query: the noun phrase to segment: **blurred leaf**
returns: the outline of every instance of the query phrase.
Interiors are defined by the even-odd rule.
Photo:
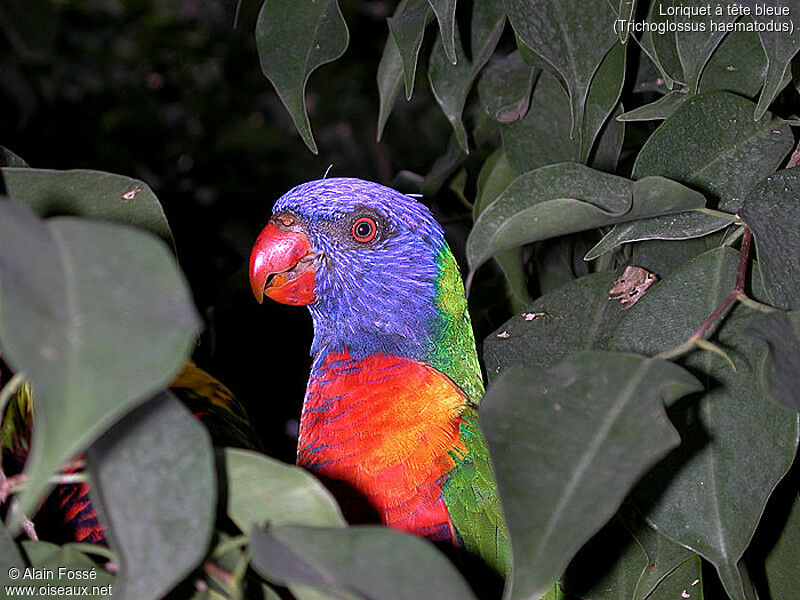
[[[684,442],[644,478],[633,494],[649,522],[664,535],[701,554],[715,566],[728,594],[735,600],[752,597],[749,581],[739,562],[750,541],[771,491],[791,466],[800,434],[797,415],[769,401],[757,375],[765,356],[765,344],[742,335],[754,312],[739,305],[727,318],[715,336],[715,341],[732,359],[736,368],[712,352],[693,352],[682,362],[702,379],[707,391],[701,396],[675,407],[670,416]],[[738,261],[737,253],[726,247],[705,253],[654,286],[621,320],[612,348],[652,354],[680,345],[732,290]]]
[[[668,179],[651,177],[635,182],[616,176],[603,173],[575,163],[563,163],[545,167],[519,175],[505,190],[478,218],[467,242],[467,257],[472,272],[497,252],[532,242],[570,233],[650,216],[672,213],[703,206],[705,201],[702,195]]]
[[[769,357],[764,378],[773,399],[790,409],[800,412],[800,312],[785,313],[780,311],[753,318],[744,333],[767,342],[769,350]]]
[[[671,116],[685,101],[690,95],[680,91],[673,90],[655,101],[624,113],[618,117],[619,120],[627,122],[635,121],[662,120]]]
[[[27,204],[42,217],[66,215],[86,217],[131,225],[154,233],[174,248],[174,241],[163,208],[153,192],[144,182],[121,175],[89,170],[77,170],[61,171],[42,169],[3,168],[2,173],[8,196],[13,199]]]
[[[784,87],[784,75],[790,67],[791,60],[800,48],[800,34],[793,26],[791,31],[760,31],[758,34],[767,58],[767,68],[766,79],[759,99],[754,118],[758,119],[765,113],[768,107]],[[789,16],[783,18],[772,15],[755,15],[755,9],[758,2],[754,0],[742,0],[741,4],[750,7],[753,20],[761,24],[770,22],[784,24],[790,24],[794,16],[800,14],[800,3],[796,0],[784,0],[778,5],[789,9]]]
[[[254,526],[296,524],[319,526],[344,526],[345,522],[338,505],[326,488],[313,476],[299,467],[285,464],[256,452],[230,448],[225,448],[224,455],[228,487],[227,494],[228,514],[241,531],[248,532]]]
[[[639,356],[596,352],[578,353],[548,369],[509,369],[493,381],[484,398],[481,418],[491,450],[514,553],[510,598],[537,598],[555,578],[559,577],[573,555],[617,510],[629,489],[644,472],[680,441],[664,412],[664,404],[701,388],[693,376],[676,365]]]
[[[427,541],[409,534],[379,526],[357,526],[346,528],[322,528],[285,525],[264,530],[254,527],[251,534],[251,564],[258,573],[269,580],[280,584],[304,583],[327,588],[347,590],[372,600],[416,600],[430,596],[432,587],[435,586],[437,599],[469,600],[475,598],[467,584],[447,558]]]
[[[47,481],[52,474],[122,416],[172,380],[185,361],[200,326],[185,280],[165,244],[150,234],[123,225],[66,217],[38,220],[25,205],[0,200],[0,272],[0,341],[5,359],[16,372],[24,372],[33,386],[36,399],[36,426],[25,472],[29,484],[19,496],[21,512],[30,515],[52,485]],[[19,522],[10,523],[12,531],[18,532]]]
[[[22,557],[14,541],[8,531],[4,526],[0,525],[0,581],[4,582],[8,582],[8,572],[10,568],[24,569],[25,567]]]
[[[492,0],[476,0],[472,10],[471,37],[472,61],[467,58],[462,47],[458,31],[455,32],[455,38],[457,62],[451,62],[445,51],[441,36],[437,38],[432,51],[429,64],[428,75],[432,93],[452,126],[459,145],[465,152],[469,151],[467,136],[462,120],[462,114],[467,96],[475,79],[492,54],[505,25],[505,14],[502,9],[502,5]]]
[[[510,54],[499,59],[488,65],[482,74],[478,84],[478,90],[483,110],[494,119],[501,123],[511,123],[524,117],[528,110],[532,89],[540,70],[529,65],[524,61],[519,51],[515,51]]]
[[[794,502],[781,534],[777,542],[767,554],[765,567],[767,583],[771,600],[778,600],[782,598],[791,598],[797,591],[800,585],[800,572],[797,568],[797,560],[800,555],[800,497],[795,493]]]
[[[518,174],[551,164],[579,160],[579,138],[570,139],[571,118],[569,108],[568,97],[554,75],[547,71],[542,71],[536,82],[528,111],[524,118],[501,127],[503,145],[511,165]]]
[[[721,90],[732,92],[747,97],[754,97],[762,87],[767,68],[767,61],[757,33],[745,31],[741,32],[732,32],[725,36],[703,69],[699,85],[699,93]],[[744,24],[752,21],[749,17],[742,17],[738,22]],[[718,17],[711,17],[716,21]]]
[[[340,58],[349,44],[349,32],[340,10],[337,0],[266,0],[259,13],[256,28],[256,42],[262,71],[274,86],[281,100],[289,112],[302,138],[310,150],[316,154],[317,148],[311,129],[304,101],[306,84],[309,76],[317,67]]]
[[[601,241],[586,254],[585,260],[592,260],[604,254],[625,243],[647,240],[685,240],[704,236],[724,228],[736,221],[736,217],[732,215],[728,218],[692,210],[665,216],[654,217],[616,225],[603,237]]]
[[[440,32],[440,37],[446,57],[451,64],[456,64],[458,59],[458,54],[456,48],[456,40],[457,32],[455,15],[456,11],[456,0],[428,0],[439,24]]]
[[[116,592],[115,578],[84,554],[69,548],[42,541],[31,541],[27,540],[22,542],[22,546],[32,569],[50,569],[57,576],[45,583],[55,588],[62,587],[62,593],[58,597],[63,600],[70,598],[108,598],[112,596],[112,590]],[[61,578],[57,577],[60,567],[72,571],[91,571],[96,574],[96,578],[90,581],[89,590],[96,586],[102,590],[94,594],[84,594],[79,586],[86,585],[87,581],[76,581],[66,577]],[[36,583],[37,592],[40,585],[44,583],[43,578],[37,578],[33,580],[17,580],[18,583],[32,584]],[[53,597],[53,594],[41,594],[42,598]],[[66,588],[72,588],[73,594],[66,594]]]
[[[505,7],[514,30],[519,38],[550,65],[551,69],[558,72],[565,83],[568,92],[572,124],[571,131],[577,131],[584,118],[584,110],[590,83],[601,62],[616,41],[616,37],[612,26],[616,17],[612,8],[607,2],[586,2],[579,0],[506,0]]]
[[[626,46],[619,44],[614,44],[601,62],[591,81],[586,99],[583,122],[581,128],[581,162],[587,161],[592,148],[601,129],[618,103],[622,90],[624,80],[626,61]]]
[[[394,40],[401,59],[404,77],[406,98],[410,99],[413,92],[417,62],[424,35],[425,28],[432,18],[431,8],[426,0],[401,0],[392,17],[387,18],[390,34],[390,38]]]
[[[10,150],[0,145],[0,167],[29,168],[29,165],[20,157]]]
[[[106,525],[110,544],[119,560],[120,569],[115,588],[120,596],[141,599],[160,599],[198,566],[205,556],[213,533],[217,498],[215,460],[210,438],[202,424],[169,392],[162,392],[151,401],[130,413],[91,446],[86,456],[87,468],[92,482],[91,497],[102,522]]]
[[[690,98],[653,133],[638,155],[633,171],[634,180],[646,175],[662,175],[719,197],[721,211],[737,212],[746,194],[754,184],[773,172],[793,146],[794,141],[787,123],[768,114],[758,121],[753,120],[754,103],[735,95],[724,92],[715,92]],[[708,135],[709,130],[716,133],[712,136]]]
[[[758,270],[763,280],[766,292],[772,304],[783,309],[800,310],[800,167],[780,171],[767,177],[752,188],[745,197],[740,213],[754,234],[758,252]]]
[[[623,313],[619,304],[608,300],[608,292],[615,278],[622,273],[603,271],[574,280],[544,295],[531,304],[521,313],[514,316],[484,340],[483,356],[490,383],[501,372],[511,367],[521,366],[547,368],[577,352],[602,347],[605,340],[610,337]],[[503,332],[509,335],[500,337]]]

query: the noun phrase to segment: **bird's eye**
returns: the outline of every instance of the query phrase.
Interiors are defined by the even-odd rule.
[[[377,233],[377,225],[374,219],[370,217],[360,217],[353,223],[352,230],[352,237],[358,242],[363,243],[367,243],[373,240]]]

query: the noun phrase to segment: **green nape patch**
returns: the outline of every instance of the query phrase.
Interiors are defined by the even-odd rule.
[[[436,282],[436,292],[435,299],[439,320],[434,327],[437,334],[436,342],[430,359],[432,366],[449,376],[464,392],[468,399],[475,404],[479,403],[484,391],[480,366],[478,360],[473,332],[462,280],[458,266],[446,242],[441,247],[437,257],[439,272]]]

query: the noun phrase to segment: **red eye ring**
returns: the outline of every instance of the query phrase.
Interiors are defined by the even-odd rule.
[[[367,217],[359,217],[353,224],[351,232],[354,239],[361,243],[367,243],[373,240],[377,233],[377,224],[374,219]]]

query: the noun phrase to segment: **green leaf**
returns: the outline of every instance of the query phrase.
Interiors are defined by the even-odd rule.
[[[800,312],[785,313],[780,311],[754,318],[746,330],[746,334],[762,340],[767,343],[769,350],[769,358],[764,376],[768,388],[774,400],[795,411],[800,412]]]
[[[721,90],[732,92],[747,97],[754,97],[762,87],[767,68],[767,60],[757,33],[751,31],[731,32],[724,38],[703,69],[699,85],[699,93]],[[744,17],[738,21],[743,25],[752,24],[750,17]]]
[[[626,60],[626,46],[619,44],[614,44],[603,59],[594,75],[587,95],[581,131],[581,162],[586,162],[599,134],[602,128],[617,105],[621,95],[625,72]]]
[[[481,418],[493,458],[514,555],[510,598],[537,598],[562,572],[576,551],[616,512],[629,489],[644,472],[680,441],[666,416],[663,405],[702,387],[690,374],[674,364],[633,355],[590,352],[575,355],[546,370],[514,368],[494,379],[483,400]]]
[[[42,217],[66,215],[86,217],[131,225],[154,233],[174,248],[174,241],[162,206],[152,191],[144,182],[121,175],[89,170],[76,170],[62,171],[42,169],[16,168],[3,168],[2,173],[8,196],[13,199],[27,204]]]
[[[8,582],[8,573],[10,568],[24,569],[25,565],[18,548],[10,534],[4,526],[0,525],[0,581],[4,582]]]
[[[490,382],[500,373],[509,368],[517,366],[548,368],[576,352],[602,347],[605,340],[610,337],[623,313],[620,304],[607,299],[615,278],[621,274],[621,268],[617,273],[605,271],[591,274],[572,281],[540,297],[523,311],[507,321],[484,341],[483,356]]]
[[[532,89],[540,70],[529,65],[524,61],[519,51],[514,52],[491,63],[484,69],[478,84],[478,90],[482,108],[490,117],[501,123],[511,123],[524,117],[528,111]]]
[[[690,96],[682,91],[674,90],[662,96],[657,100],[624,113],[618,117],[619,120],[627,122],[637,121],[662,120],[671,116],[685,101]]]
[[[665,216],[653,217],[616,225],[584,256],[585,260],[592,260],[604,254],[625,243],[647,240],[683,240],[701,237],[720,230],[730,225],[737,220],[735,216],[725,217],[694,210]]]
[[[770,22],[792,27],[791,31],[759,31],[758,35],[765,52],[768,66],[763,88],[760,95],[754,118],[758,119],[765,113],[768,107],[784,87],[784,75],[790,68],[791,60],[800,48],[800,32],[795,31],[791,20],[800,13],[800,3],[796,0],[788,0],[781,2],[780,6],[789,8],[789,16],[755,15],[756,5],[761,4],[755,0],[742,0],[741,4],[750,7],[753,20],[763,25]]]
[[[439,24],[440,32],[440,36],[445,54],[451,64],[456,64],[458,59],[458,54],[456,48],[456,35],[457,35],[455,14],[456,12],[456,0],[428,0]]]
[[[779,171],[755,185],[745,197],[740,214],[754,233],[758,254],[758,267],[771,303],[780,308],[796,310],[800,308],[800,167]]]
[[[332,496],[320,482],[306,471],[296,466],[288,465],[253,451],[225,448],[223,453],[227,480],[227,511],[232,520],[242,531],[247,532],[254,526],[260,526],[267,523],[271,526],[290,524],[300,524],[318,526],[344,526],[345,522],[340,510]]]
[[[453,565],[430,543],[420,538],[399,531],[377,526],[357,526],[346,528],[321,528],[286,525],[262,530],[256,527],[252,530],[250,548],[253,568],[266,579],[281,584],[302,583],[354,592],[362,597],[374,600],[414,600],[429,597],[434,585],[437,599],[467,600],[475,598],[468,586]]]
[[[63,463],[81,451],[123,415],[169,383],[176,376],[190,352],[199,329],[199,320],[185,281],[165,243],[150,234],[123,225],[66,217],[39,220],[24,205],[0,200],[0,333],[0,343],[6,360],[15,372],[24,372],[34,387],[36,426],[25,472],[29,484],[19,497],[22,513],[30,515],[51,486],[47,480]],[[13,532],[18,531],[19,522],[10,524]]]
[[[794,140],[788,125],[783,121],[768,114],[757,121],[753,120],[754,103],[727,92],[714,92],[690,98],[653,133],[638,155],[633,172],[634,180],[647,175],[659,175],[670,178],[720,198],[719,208],[727,212],[737,212],[746,194],[753,185],[774,171],[793,146]],[[709,130],[715,132],[713,136],[708,135]]]
[[[700,556],[695,554],[681,563],[660,580],[654,590],[647,596],[647,600],[674,600],[678,598],[683,598],[688,594],[692,600],[703,600],[704,596],[703,582],[703,565]]]
[[[519,175],[505,190],[478,218],[467,242],[467,257],[472,272],[495,253],[531,242],[565,234],[646,217],[672,213],[703,206],[705,201],[702,195],[665,178],[648,178],[635,182],[616,176],[603,173],[575,163],[563,163],[545,167]]]
[[[626,129],[625,124],[616,118],[624,111],[620,102],[600,130],[596,144],[589,156],[588,165],[598,170],[610,173],[616,172],[623,146]]]
[[[623,20],[629,23],[633,20],[636,10],[636,0],[619,0],[617,13],[617,17],[619,20]],[[626,26],[625,28],[618,28],[618,36],[621,43],[625,44],[629,36],[629,30]]]
[[[514,30],[518,37],[537,54],[544,59],[566,84],[572,120],[572,131],[577,131],[584,118],[584,110],[590,83],[601,62],[616,41],[616,35],[612,27],[616,16],[608,2],[586,2],[579,0],[505,0],[505,7]]]
[[[582,598],[594,600],[610,600],[667,597],[673,600],[681,597],[681,591],[692,590],[691,598],[701,597],[695,592],[700,592],[700,557],[692,552],[660,535],[646,523],[627,501],[612,521],[581,550],[570,565],[565,575],[565,582],[572,593]],[[688,581],[682,571],[686,564],[694,568]],[[666,597],[663,592],[668,588],[672,591],[677,585],[679,590]]]
[[[475,79],[492,54],[505,25],[505,15],[500,4],[491,0],[476,0],[473,7],[471,29],[472,61],[467,58],[462,47],[458,31],[455,32],[457,62],[451,62],[445,51],[445,47],[441,36],[437,37],[430,58],[428,74],[431,89],[434,96],[452,126],[459,145],[465,152],[469,151],[467,136],[462,120],[462,115],[467,96]]]
[[[391,17],[387,19],[391,37],[395,43],[401,59],[404,77],[406,98],[410,99],[413,92],[417,62],[424,35],[425,28],[432,18],[432,13],[427,0],[402,0]]]
[[[52,571],[54,578],[45,580],[41,578],[14,581],[23,585],[34,585],[37,591],[41,586],[64,587],[58,598],[65,600],[69,599],[94,598],[98,599],[111,597],[117,592],[114,577],[81,552],[65,547],[61,547],[51,543],[42,541],[25,541],[21,543],[30,565],[33,569],[48,570]],[[59,577],[59,567],[71,572],[77,571],[94,573],[94,578],[90,580],[80,580],[70,579],[64,571],[64,577]],[[99,589],[95,594],[90,593],[84,594],[81,586],[89,584],[89,591],[95,586]],[[36,596],[41,598],[54,597],[53,593]],[[69,587],[72,593],[66,592]]]
[[[796,593],[800,584],[800,572],[797,568],[797,559],[800,554],[800,497],[796,493],[794,501],[781,534],[776,543],[767,554],[765,567],[767,583],[771,599],[790,598]]]
[[[501,127],[503,146],[507,154],[509,162],[517,174],[555,163],[578,161],[580,155],[579,138],[570,138],[571,120],[567,96],[555,76],[547,71],[542,71],[536,82],[528,111],[524,118]]]
[[[733,359],[735,370],[722,358],[711,352],[694,352],[681,361],[706,385],[706,393],[674,407],[669,417],[687,443],[673,452],[647,475],[633,494],[649,522],[662,534],[695,551],[715,565],[728,594],[735,600],[752,597],[748,579],[739,562],[756,528],[769,495],[791,465],[800,435],[797,415],[769,401],[757,375],[765,356],[764,344],[743,334],[754,312],[740,305],[726,319],[713,340]],[[705,253],[654,286],[625,314],[612,345],[616,350],[655,354],[681,344],[732,290],[738,261],[737,253],[725,247]]]
[[[317,147],[312,134],[304,100],[306,83],[311,73],[320,66],[342,57],[349,43],[349,32],[336,0],[266,0],[259,11],[256,27],[256,42],[262,71],[274,86],[281,100],[289,112],[303,140],[311,151],[316,154]]]
[[[402,81],[402,65],[400,53],[393,37],[389,36],[386,41],[383,53],[377,69],[377,81],[379,96],[379,109],[377,131],[377,142],[381,139],[383,131],[397,98]]]
[[[106,527],[110,544],[119,560],[119,569],[115,590],[120,596],[142,599],[160,599],[198,566],[205,556],[212,537],[216,508],[216,485],[215,460],[210,437],[205,429],[171,392],[162,392],[151,401],[130,413],[91,446],[85,457],[91,480],[91,499]]]

